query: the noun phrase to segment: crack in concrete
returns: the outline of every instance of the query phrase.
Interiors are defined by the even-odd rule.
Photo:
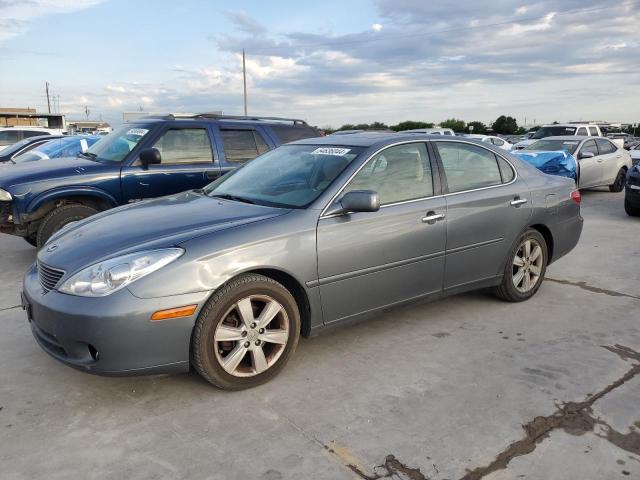
[[[546,277],[545,276],[545,280],[564,285],[574,286],[593,293],[598,293],[608,295],[608,296],[632,298],[633,299],[640,300],[640,296],[636,296],[629,294],[624,293],[602,288],[589,285],[585,281],[575,282],[567,280],[557,279]]]
[[[357,466],[352,464],[348,464],[347,467],[358,476],[364,480],[378,480],[388,478],[405,478],[409,480],[430,480],[420,470],[420,468],[412,468],[407,466],[402,463],[393,455],[387,455],[383,464],[379,465],[374,468],[374,475],[367,475],[362,469]],[[380,473],[376,473],[376,470],[380,470]]]
[[[22,307],[21,305],[15,305],[15,306],[0,308],[0,312],[6,311],[19,308],[23,308]]]
[[[553,430],[562,429],[568,433],[575,435],[580,435],[592,431],[597,424],[604,426],[608,429],[606,434],[596,434],[601,438],[606,439],[615,445],[631,453],[640,454],[640,434],[632,429],[626,434],[619,433],[602,420],[592,417],[592,407],[594,403],[609,393],[627,382],[640,373],[640,363],[628,370],[624,375],[584,401],[580,402],[570,402],[562,405],[550,415],[543,417],[539,416],[523,426],[526,436],[522,439],[514,442],[496,456],[490,464],[469,471],[459,480],[479,480],[496,471],[505,469],[511,460],[516,457],[531,454],[537,447]],[[624,360],[634,360],[640,362],[640,353],[621,345],[617,344],[613,346],[602,346],[606,349],[617,355]]]

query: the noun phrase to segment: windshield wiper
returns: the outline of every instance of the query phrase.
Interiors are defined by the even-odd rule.
[[[94,153],[90,152],[81,152],[77,154],[77,157],[82,156],[91,160],[95,160],[97,157],[98,156]]]
[[[212,197],[226,199],[234,201],[252,204],[255,204],[255,202],[249,199],[242,197],[229,194],[212,194],[214,195],[209,195]]]

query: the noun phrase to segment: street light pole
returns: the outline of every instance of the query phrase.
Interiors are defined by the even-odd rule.
[[[247,94],[246,73],[245,51],[243,48],[242,52],[242,56],[243,78],[243,88],[244,108],[244,116],[247,116]]]

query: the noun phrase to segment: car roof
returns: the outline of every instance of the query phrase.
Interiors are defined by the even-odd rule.
[[[437,140],[441,141],[448,140],[464,141],[465,139],[460,137],[436,135],[416,133],[403,133],[366,132],[346,135],[315,137],[298,140],[288,144],[307,145],[321,145],[363,147],[380,147],[404,141]],[[473,139],[469,139],[466,141],[473,141]]]
[[[605,137],[583,136],[548,136],[550,137],[545,137],[541,139],[536,139],[536,143],[537,141],[546,140],[559,140],[580,141],[592,139],[597,138],[603,138]]]

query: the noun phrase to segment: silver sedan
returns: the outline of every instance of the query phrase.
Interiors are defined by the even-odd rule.
[[[412,134],[356,134],[303,140],[279,147],[210,184],[206,188],[120,207],[85,219],[56,233],[39,252],[37,261],[25,275],[23,301],[35,339],[48,354],[73,367],[92,373],[124,375],[195,370],[211,383],[224,389],[243,389],[272,379],[292,357],[300,336],[308,336],[332,324],[365,317],[394,306],[417,300],[428,300],[488,286],[503,300],[517,302],[529,299],[539,290],[548,264],[568,253],[577,243],[581,234],[580,195],[571,179],[546,175],[495,146],[465,138]]]

